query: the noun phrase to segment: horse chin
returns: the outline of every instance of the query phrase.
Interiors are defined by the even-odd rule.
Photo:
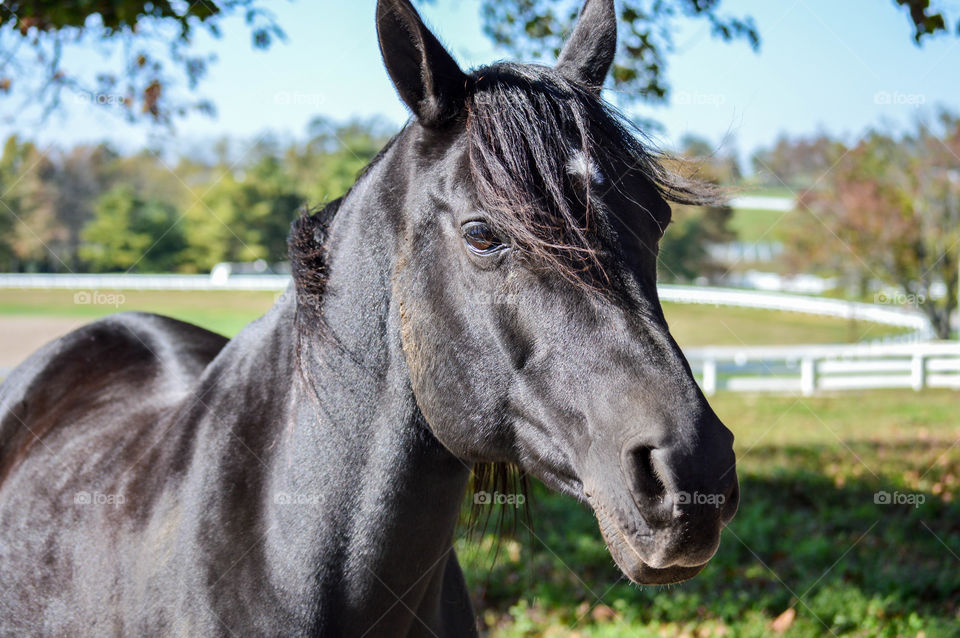
[[[636,550],[624,540],[616,541],[610,539],[604,534],[607,547],[618,566],[626,577],[636,584],[645,585],[666,585],[683,582],[694,577],[705,567],[706,563],[692,566],[676,565],[661,568],[653,567],[644,561]]]
[[[606,540],[607,546],[614,560],[625,576],[633,582],[640,585],[666,585],[678,583],[691,579],[704,569],[706,563],[694,566],[673,565],[668,567],[658,568],[653,567],[644,562],[632,548],[622,548],[621,544]]]
[[[643,565],[638,569],[634,569],[627,571],[619,561],[618,565],[626,576],[633,582],[640,585],[669,585],[683,582],[692,578],[698,574],[704,568],[706,564],[694,567],[671,567],[663,569],[657,569]]]
[[[692,578],[702,571],[719,545],[719,537],[711,552],[707,547],[706,553],[699,553],[686,559],[674,556],[671,560],[658,559],[658,556],[664,556],[666,552],[658,551],[658,534],[653,533],[645,535],[627,532],[627,527],[617,522],[616,517],[610,516],[605,508],[593,499],[588,499],[593,507],[603,538],[612,557],[625,576],[633,582],[642,585],[666,585],[683,582]]]

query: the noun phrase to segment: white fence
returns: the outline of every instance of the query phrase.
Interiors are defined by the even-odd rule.
[[[660,284],[658,288],[661,300],[669,302],[748,307],[836,317],[902,327],[913,331],[912,340],[925,341],[933,338],[934,334],[929,320],[920,313],[895,307],[845,301],[836,299],[760,291],[713,287],[684,286]],[[184,275],[170,274],[150,275],[128,274],[0,274],[0,289],[57,289],[102,291],[115,290],[256,290],[283,291],[290,283],[290,276],[271,274],[244,275],[217,273],[213,275]]]
[[[903,327],[914,331],[905,337],[917,343],[870,345],[737,347],[713,347],[690,349],[685,352],[705,392],[710,395],[719,390],[760,392],[767,391],[812,394],[821,390],[946,387],[960,389],[960,343],[918,343],[929,339],[934,335],[929,322],[921,313],[896,308],[824,298],[745,290],[707,287],[659,285],[660,300],[669,302],[749,307],[837,317]],[[0,274],[0,288],[108,291],[113,290],[284,290],[290,283],[288,275],[180,275]]]
[[[739,209],[752,209],[779,212],[790,212],[796,209],[796,200],[792,197],[760,196],[745,195],[732,198],[728,203],[732,208]]]
[[[658,288],[660,299],[669,302],[750,307],[836,317],[852,320],[878,323],[911,329],[915,332],[914,339],[920,341],[932,339],[935,334],[928,319],[920,313],[892,306],[886,306],[819,297],[812,297],[788,294],[713,287],[682,286],[661,284]]]
[[[0,274],[0,289],[57,289],[106,291],[113,290],[263,290],[271,291],[283,290],[290,284],[290,276],[269,274],[245,275],[232,274],[227,276],[164,274],[151,275],[129,274],[13,274]]]
[[[741,347],[712,347],[689,349],[685,353],[705,393],[710,396],[719,390],[750,392],[768,392],[798,393],[809,396],[819,391],[898,388],[911,388],[918,391],[927,388],[947,388],[960,389],[960,343],[912,343],[911,344]]]

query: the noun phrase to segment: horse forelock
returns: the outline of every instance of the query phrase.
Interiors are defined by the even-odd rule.
[[[574,281],[591,283],[604,274],[601,198],[607,190],[620,188],[624,171],[639,174],[653,187],[655,195],[669,201],[692,204],[712,203],[718,196],[716,189],[685,177],[667,167],[663,156],[644,136],[640,130],[593,91],[570,80],[552,68],[538,66],[503,63],[475,70],[469,77],[466,108],[466,126],[471,174],[480,204],[493,222],[523,253]],[[660,228],[667,223],[642,206]]]

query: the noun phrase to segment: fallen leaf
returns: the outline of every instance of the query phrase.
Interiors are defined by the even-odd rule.
[[[778,616],[771,622],[771,628],[775,633],[780,634],[785,633],[790,628],[794,621],[796,616],[796,612],[794,608],[788,608]]]

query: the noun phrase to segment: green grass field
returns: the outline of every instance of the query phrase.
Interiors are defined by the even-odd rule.
[[[0,316],[52,316],[96,319],[116,312],[129,311],[141,311],[159,313],[197,324],[225,335],[233,336],[248,323],[262,315],[275,301],[280,293],[256,291],[247,292],[169,291],[102,291],[96,298],[88,291],[79,293],[69,290],[0,290]],[[102,303],[76,303],[88,298]]]
[[[785,215],[792,214],[780,211],[744,209],[736,209],[729,223],[730,230],[735,233],[737,240],[743,242],[770,242],[781,241],[781,223]]]
[[[874,323],[850,321],[834,318],[793,313],[746,308],[683,304],[664,304],[664,311],[672,333],[681,347],[691,347],[711,345],[746,345],[844,343],[860,341],[898,333],[901,329]]]
[[[801,188],[793,188],[782,185],[776,186],[757,186],[747,182],[739,186],[738,194],[747,196],[768,197],[793,198],[804,190]]]
[[[76,303],[76,292],[65,290],[0,290],[0,316],[55,316],[93,319],[116,312],[136,310],[161,313],[194,323],[229,336],[236,334],[244,325],[263,314],[275,301],[279,293],[269,292],[207,292],[103,291],[100,297],[87,296],[107,303]],[[846,320],[789,313],[741,308],[678,304],[664,304],[664,310],[673,333],[680,346],[800,343],[825,343],[850,342],[894,333],[897,329],[875,324],[850,322]]]
[[[610,559],[590,511],[537,485],[532,496],[534,538],[522,533],[502,545],[498,562],[491,568],[492,534],[477,541],[460,541],[458,547],[483,620],[491,637],[740,636],[775,636],[773,622],[779,615],[787,636],[960,636],[960,505],[955,501],[960,480],[960,396],[952,392],[884,392],[806,399],[720,394],[711,403],[737,436],[738,468],[742,490],[740,512],[724,533],[720,550],[706,570],[690,582],[669,587],[639,587],[626,583]],[[920,506],[876,504],[876,492],[923,496]]]

